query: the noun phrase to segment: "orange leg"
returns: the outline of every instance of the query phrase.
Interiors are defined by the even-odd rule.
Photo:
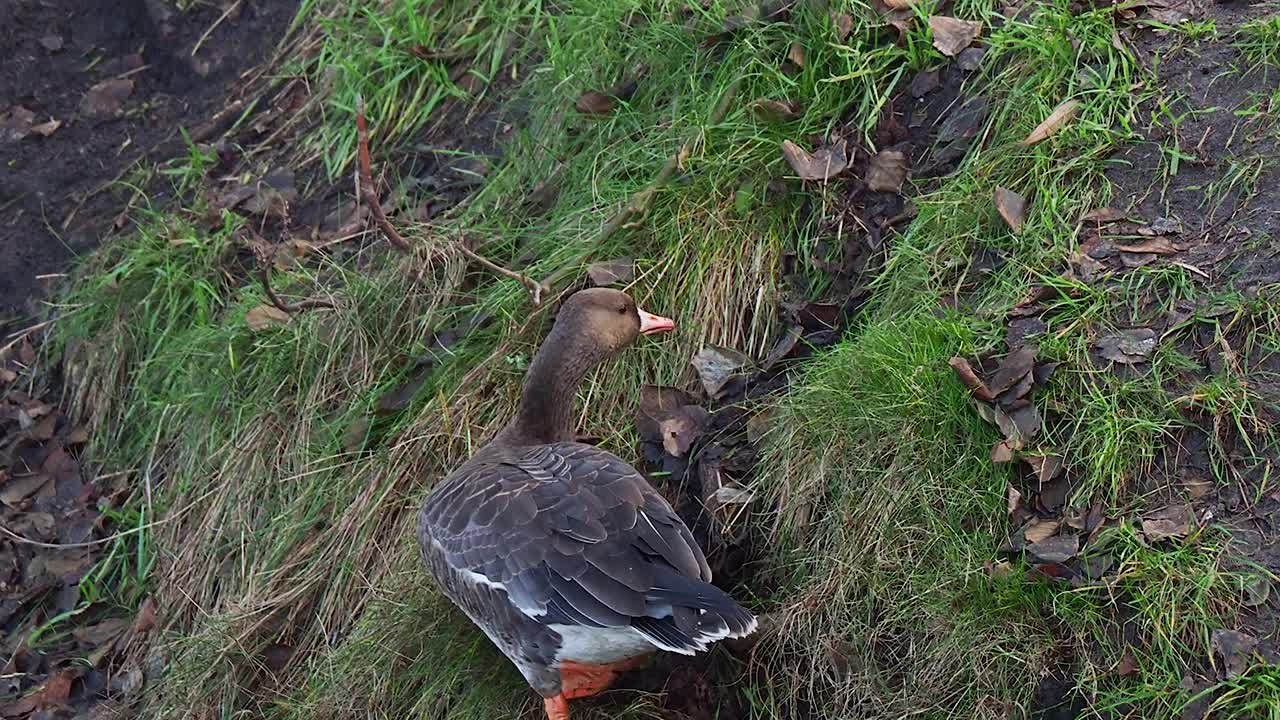
[[[592,696],[608,688],[618,673],[635,669],[643,665],[651,655],[645,654],[613,663],[600,665],[578,663],[571,661],[562,661],[560,666],[561,680],[561,694],[544,699],[544,707],[549,720],[569,720],[569,699]]]
[[[544,698],[544,707],[547,714],[548,720],[569,720],[568,700],[561,694],[548,698]]]
[[[619,673],[635,669],[644,664],[650,656],[646,654],[607,664],[587,664],[570,661],[562,661],[560,666],[562,694],[566,699],[571,699],[592,696],[607,689]]]

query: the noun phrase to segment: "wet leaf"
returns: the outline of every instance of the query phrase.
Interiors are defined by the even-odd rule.
[[[990,458],[993,463],[1007,463],[1013,460],[1016,448],[1009,440],[1004,440],[994,444],[990,453]],[[1017,447],[1021,447],[1020,442]]]
[[[693,404],[693,398],[682,389],[670,386],[642,385],[640,389],[639,410],[646,415],[655,418],[664,413],[669,413],[684,405]]]
[[[1020,458],[1034,471],[1038,482],[1042,485],[1056,478],[1062,469],[1063,463],[1062,458],[1056,455],[1025,455]]]
[[[54,34],[42,36],[39,40],[40,45],[50,52],[56,52],[62,50],[64,46],[64,41],[61,35]]]
[[[1041,542],[1051,537],[1057,533],[1061,525],[1059,520],[1054,519],[1032,518],[1022,529],[1023,536],[1028,544],[1032,544]]]
[[[1033,371],[1037,352],[1037,348],[1033,346],[1024,346],[1006,355],[988,383],[988,387],[992,396],[998,396],[1017,385],[1024,378]]]
[[[1007,509],[1010,517],[1023,507],[1022,493],[1011,484],[1007,485]]]
[[[982,48],[970,47],[963,50],[956,58],[956,65],[966,72],[973,72],[979,69],[987,51]]]
[[[17,379],[17,373],[7,368],[0,368],[0,382],[5,383],[10,383]]]
[[[801,325],[796,324],[789,327],[770,351],[761,364],[761,369],[767,371],[792,353],[796,347],[803,333],[803,329]]]
[[[1138,253],[1160,255],[1168,255],[1177,253],[1181,250],[1168,241],[1165,237],[1154,237],[1143,242],[1132,245],[1116,245],[1116,249],[1125,253]]]
[[[134,80],[127,78],[116,78],[103,81],[95,85],[83,96],[79,106],[79,112],[86,117],[97,119],[113,119],[124,115],[124,104],[134,90]]]
[[[964,357],[956,356],[950,359],[949,364],[960,380],[972,393],[974,397],[986,401],[993,401],[995,396],[973,369],[969,362]]]
[[[833,145],[824,145],[811,154],[788,140],[784,140],[782,146],[784,157],[800,179],[825,181],[843,172],[849,165],[849,159],[846,148],[846,141],[842,139]]]
[[[789,61],[799,68],[805,67],[805,51],[803,45],[798,42],[793,42],[790,46],[787,57]]]
[[[1259,607],[1267,603],[1271,593],[1272,580],[1265,574],[1258,573],[1251,576],[1244,584],[1244,596],[1242,603],[1248,607]]]
[[[615,109],[616,103],[612,97],[597,91],[586,91],[575,101],[575,109],[581,114],[601,116],[607,115]]]
[[[275,325],[288,323],[291,318],[289,313],[273,305],[263,304],[249,310],[244,317],[250,329],[256,331],[263,331]]]
[[[964,21],[950,16],[935,15],[929,18],[929,24],[932,31],[932,45],[947,57],[954,57],[971,44],[980,35],[983,25],[979,22]]]
[[[690,361],[700,378],[708,396],[715,398],[732,376],[750,364],[750,359],[738,351],[718,346],[707,346],[698,352]]]
[[[1096,344],[1096,348],[1102,357],[1117,363],[1126,364],[1135,364],[1145,362],[1156,347],[1157,341],[1155,332],[1149,328],[1136,328],[1122,331],[1099,339]]]
[[[910,172],[910,162],[903,152],[891,150],[885,150],[879,152],[870,159],[865,179],[869,189],[879,192],[899,192]]]
[[[29,367],[35,364],[36,358],[36,353],[34,348],[28,340],[24,339],[18,346],[18,353],[19,361],[25,366]]]
[[[920,2],[920,0],[879,0],[887,7],[900,10],[905,9],[910,9]]]
[[[76,628],[72,630],[72,634],[79,642],[95,648],[103,645],[112,643],[133,625],[130,620],[122,618],[113,618],[91,625]]]
[[[1079,550],[1079,538],[1073,534],[1064,534],[1051,537],[1036,543],[1029,544],[1025,549],[1026,553],[1041,563],[1062,563],[1076,556]]]
[[[1118,674],[1125,677],[1133,675],[1138,671],[1138,664],[1131,647],[1126,646],[1116,670]]]
[[[921,98],[936,90],[940,87],[939,71],[935,70],[924,70],[917,73],[913,79],[909,87],[909,92],[913,98]]]
[[[157,623],[156,616],[157,604],[153,597],[147,597],[140,606],[137,615],[134,619],[132,629],[135,634],[143,634],[148,632],[155,628]]]
[[[1141,520],[1143,535],[1151,542],[1157,542],[1174,537],[1180,538],[1188,536],[1194,521],[1192,511],[1187,506],[1170,506],[1145,516]]]
[[[781,101],[769,99],[758,99],[749,104],[749,109],[759,118],[768,122],[784,122],[793,121],[803,116],[802,110],[798,103],[787,101]]]
[[[1002,187],[995,187],[993,199],[996,209],[1014,233],[1019,233],[1025,221],[1026,211],[1026,202],[1023,196],[1015,192]]]
[[[634,260],[625,257],[610,260],[591,263],[586,267],[586,273],[594,286],[604,286],[630,283],[634,277]]]
[[[1080,218],[1082,222],[1094,222],[1100,224],[1107,224],[1127,219],[1127,214],[1110,207],[1102,207],[1090,211]]]
[[[51,118],[49,121],[31,126],[30,130],[32,134],[37,134],[43,137],[49,137],[61,127],[62,122]]]
[[[1226,629],[1217,629],[1212,632],[1211,639],[1211,646],[1213,653],[1221,659],[1228,676],[1233,677],[1243,673],[1252,663],[1252,656],[1258,644],[1258,639],[1252,636],[1238,631]]]
[[[748,504],[754,499],[754,495],[745,489],[737,486],[726,484],[717,489],[710,497],[712,510],[729,505],[735,505]]]
[[[708,414],[702,407],[695,405],[685,405],[662,418],[659,422],[659,427],[664,450],[674,457],[682,457],[702,435]]]
[[[46,475],[41,473],[17,477],[11,477],[0,489],[0,503],[17,508],[25,500],[49,484],[51,479]]]
[[[853,28],[854,22],[853,18],[848,14],[840,14],[833,17],[833,23],[836,29],[836,35],[837,41],[843,43],[851,33]]]
[[[1047,118],[1034,128],[1028,136],[1020,142],[1021,145],[1028,146],[1038,143],[1050,137],[1060,131],[1078,112],[1080,104],[1078,100],[1071,99],[1063,102],[1056,107]]]

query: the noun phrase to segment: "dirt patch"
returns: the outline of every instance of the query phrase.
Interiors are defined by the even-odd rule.
[[[142,157],[164,158],[182,152],[180,128],[195,129],[221,110],[243,72],[263,60],[277,45],[297,6],[293,0],[227,0],[197,5],[181,12],[171,0],[17,0],[0,5],[0,54],[7,68],[0,78],[0,112],[6,119],[2,142],[6,161],[0,172],[0,329],[36,312],[30,300],[44,296],[50,275],[64,272],[73,258],[98,246],[120,209],[120,199],[105,191]]]
[[[59,409],[60,381],[37,363],[39,335],[19,334],[9,343],[9,331],[26,326],[44,294],[75,257],[93,249],[125,224],[115,222],[124,202],[110,187],[142,159],[159,160],[184,152],[179,127],[195,132],[225,107],[245,71],[265,59],[276,46],[297,6],[292,0],[231,0],[180,11],[168,0],[75,1],[19,0],[0,6],[0,53],[7,65],[0,82],[0,140],[7,162],[0,170],[0,330],[0,454],[0,622],[3,631],[4,681],[0,688],[0,713],[6,717],[56,717],[135,692],[144,681],[140,670],[121,671],[111,661],[155,627],[155,607],[144,599],[136,617],[124,617],[94,592],[140,592],[141,588],[99,577],[83,583],[105,552],[129,552],[129,524],[139,520],[119,511],[140,488],[132,474],[93,477],[81,452],[89,437]],[[148,200],[165,203],[167,186],[156,183]],[[141,597],[118,597],[123,604],[137,604]]]

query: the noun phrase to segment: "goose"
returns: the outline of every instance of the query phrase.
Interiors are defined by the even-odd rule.
[[[575,441],[575,400],[577,388],[592,369],[614,356],[640,336],[673,331],[674,321],[641,310],[626,292],[597,287],[575,292],[562,304],[553,327],[528,367],[517,412],[493,439],[436,485],[420,507],[416,534],[426,566],[446,596],[498,647],[542,698],[548,720],[569,720],[569,700],[594,695],[609,687],[618,673],[636,668],[657,650],[691,655],[722,639],[744,637],[757,629],[756,617],[715,585],[702,549],[670,505],[632,465],[604,449]]]

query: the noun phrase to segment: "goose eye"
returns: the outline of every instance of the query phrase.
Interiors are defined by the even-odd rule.
[[[619,314],[623,314],[624,315],[628,312],[628,308],[625,306],[620,306],[618,310]]]

